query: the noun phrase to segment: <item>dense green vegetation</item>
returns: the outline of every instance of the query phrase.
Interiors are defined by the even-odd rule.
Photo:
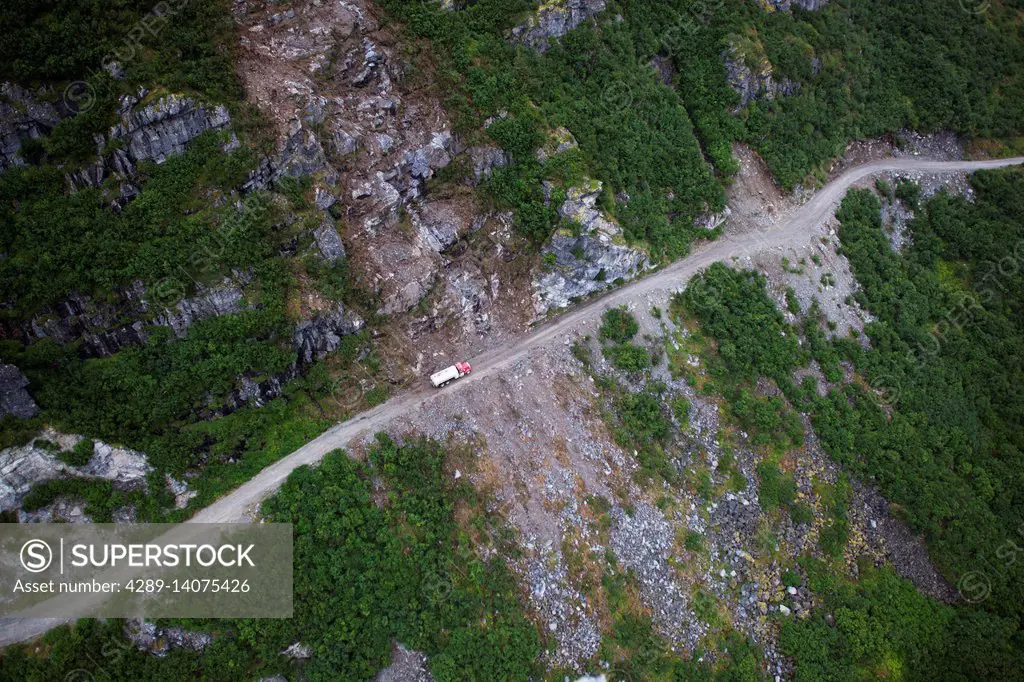
[[[232,204],[215,208],[209,197],[229,192],[244,180],[252,157],[241,151],[231,154],[219,154],[219,136],[209,133],[193,143],[187,153],[158,166],[151,164],[140,169],[143,192],[121,212],[114,212],[102,201],[100,190],[88,189],[68,195],[63,169],[50,165],[6,172],[0,176],[0,248],[9,256],[0,261],[0,286],[16,305],[1,312],[5,318],[18,320],[76,291],[101,296],[136,279],[170,303],[192,290],[193,280],[210,283],[234,268],[244,268],[277,254],[270,237],[272,213],[267,196],[248,196],[241,213]]]
[[[987,606],[1006,615],[1021,615],[1019,596],[1024,575],[996,553],[1024,524],[1022,453],[1024,449],[1024,399],[1019,390],[1024,374],[1024,273],[1020,267],[1024,251],[1024,175],[1018,169],[974,175],[975,203],[943,194],[928,202],[911,226],[913,246],[900,257],[890,249],[880,228],[877,199],[863,191],[850,194],[839,211],[841,244],[862,287],[861,302],[879,319],[866,328],[873,350],[865,351],[856,343],[842,343],[840,349],[867,379],[871,393],[849,387],[816,407],[815,424],[824,444],[838,460],[878,482],[891,499],[901,505],[909,522],[927,535],[931,550],[953,582],[973,570],[988,571],[994,592]]]
[[[6,418],[1,425],[3,446],[27,443],[43,423],[146,452],[158,472],[145,505],[133,499],[143,521],[186,516],[189,511],[172,511],[162,492],[165,471],[181,479],[187,471],[198,494],[192,505],[203,505],[322,431],[339,413],[335,401],[325,400],[332,387],[350,381],[356,353],[372,349],[365,337],[349,337],[329,364],[308,368],[306,377],[287,386],[284,397],[261,409],[243,408],[232,413],[229,398],[243,376],[257,383],[290,370],[295,360],[291,339],[295,321],[288,305],[296,290],[295,270],[305,270],[305,281],[333,298],[373,310],[373,304],[352,286],[346,263],[336,267],[280,257],[279,246],[323,218],[309,215],[308,182],[280,187],[286,203],[263,191],[239,199],[236,192],[255,163],[260,142],[240,101],[242,92],[233,69],[234,26],[225,3],[159,3],[155,8],[135,2],[104,3],[26,2],[4,5],[3,76],[27,85],[50,84],[56,97],[67,80],[85,80],[81,114],[64,120],[51,135],[25,148],[32,165],[0,174],[0,287],[5,295],[0,320],[8,340],[19,337],[18,326],[75,292],[102,304],[122,300],[117,292],[137,281],[145,287],[147,308],[141,323],[228,275],[244,287],[243,314],[196,322],[180,340],[163,327],[145,328],[149,342],[102,359],[84,359],[79,343],[62,347],[46,339],[25,347],[13,340],[0,341],[0,360],[16,364],[29,378],[42,415],[25,423]],[[222,136],[211,132],[193,141],[186,153],[160,164],[140,163],[134,181],[142,192],[119,211],[111,208],[115,185],[69,193],[65,173],[89,161],[95,153],[94,133],[111,125],[118,95],[137,91],[141,85],[154,92],[151,99],[173,91],[229,105],[243,147],[229,154],[221,153]],[[33,492],[30,503],[41,507],[63,492],[85,499],[91,512],[104,521],[125,496],[96,481],[54,481]],[[100,65],[110,53],[124,66],[124,80],[111,80]],[[377,384],[344,411],[385,398],[388,390]],[[59,454],[76,465],[88,460],[85,452]],[[285,211],[299,217],[282,226]],[[151,29],[136,35],[141,21]]]
[[[445,103],[463,132],[477,135],[482,121],[504,111],[510,117],[492,127],[491,136],[512,154],[516,164],[498,174],[490,189],[498,202],[516,209],[520,230],[538,240],[557,227],[557,216],[543,204],[539,180],[560,175],[540,166],[531,154],[551,129],[565,125],[578,139],[587,172],[607,183],[605,208],[616,212],[630,239],[647,242],[655,255],[679,257],[695,235],[690,220],[705,209],[722,207],[721,186],[739,169],[730,149],[734,140],[749,143],[760,152],[783,187],[791,187],[841,153],[849,140],[894,132],[908,126],[922,131],[950,129],[969,136],[1008,137],[1024,132],[1024,114],[1016,103],[1024,99],[1024,51],[1013,7],[998,2],[975,14],[956,2],[921,0],[895,5],[884,0],[834,1],[818,11],[766,12],[760,2],[716,3],[688,0],[653,3],[636,0],[616,0],[597,19],[598,27],[581,26],[543,55],[507,44],[506,34],[536,7],[532,1],[479,0],[452,12],[442,10],[439,4],[386,0],[383,4],[409,35],[427,40],[420,48],[437,61]],[[798,85],[791,95],[756,101],[738,115],[732,114],[740,99],[729,86],[722,55],[731,48],[757,73],[771,72],[776,84],[788,79]],[[610,197],[623,190],[632,197],[627,206],[616,206]]]
[[[836,578],[820,563],[808,560],[803,563],[809,575],[811,589],[824,599],[824,606],[809,619],[787,621],[782,628],[781,647],[795,662],[795,682],[850,681],[868,679],[892,679],[928,681],[1020,680],[1020,656],[1013,651],[1016,621],[994,618],[974,609],[945,606],[921,594],[909,582],[900,578],[890,569],[867,569],[855,584]]]
[[[799,679],[859,679],[860,673],[903,674],[908,679],[1002,679],[997,672],[1020,668],[1024,653],[1019,628],[1021,575],[1015,564],[1022,518],[1020,453],[1024,410],[1018,390],[1022,376],[1022,277],[1019,261],[1024,242],[1024,175],[1017,169],[974,175],[975,201],[940,195],[925,203],[911,224],[912,244],[902,255],[893,251],[881,228],[879,201],[868,191],[854,191],[839,210],[841,244],[862,287],[857,297],[878,319],[865,328],[872,344],[867,350],[852,338],[828,342],[809,333],[811,355],[833,367],[837,356],[851,361],[866,381],[835,387],[823,398],[810,386],[793,384],[791,373],[808,359],[793,347],[798,331],[783,323],[757,276],[715,265],[690,285],[681,302],[715,338],[727,372],[774,378],[789,400],[809,412],[823,446],[839,462],[877,484],[908,522],[925,535],[936,564],[976,607],[942,608],[887,573],[871,574],[859,585],[832,589],[828,600],[844,620],[831,625],[820,616],[796,629],[787,646],[796,660]],[[826,553],[837,557],[845,543],[845,482],[825,500],[833,521],[820,540]],[[762,495],[767,481],[770,502],[787,503],[777,470],[762,467]],[[993,637],[984,647],[953,647],[948,643],[970,628]],[[807,333],[818,326],[812,315],[802,325]]]
[[[201,654],[173,650],[165,659],[146,655],[127,645],[117,621],[105,624],[89,621],[53,631],[44,637],[44,656],[32,647],[9,647],[0,659],[0,680],[60,680],[71,669],[91,670],[101,664],[108,679],[137,680],[201,679],[232,680],[283,673],[313,680],[370,680],[388,663],[393,639],[429,654],[433,677],[441,682],[523,680],[536,673],[541,641],[535,625],[525,617],[516,583],[501,559],[484,560],[475,552],[474,537],[501,539],[501,529],[483,514],[483,501],[469,482],[456,482],[445,465],[445,452],[438,444],[419,439],[400,446],[382,435],[369,451],[369,465],[354,461],[341,451],[330,454],[316,469],[299,468],[262,509],[270,521],[294,523],[295,615],[292,619],[188,622],[187,627],[212,630],[216,637],[213,645]],[[308,664],[288,659],[279,653],[298,640],[315,652]],[[118,651],[118,663],[104,666],[101,652]],[[469,513],[470,526],[456,524],[456,510]],[[378,484],[387,492],[378,505]]]
[[[84,161],[96,152],[92,134],[105,131],[114,119],[118,95],[161,86],[172,92],[195,92],[212,101],[235,106],[242,99],[242,90],[234,70],[235,30],[227,2],[152,2],[148,0],[13,0],[0,6],[0,24],[6,28],[0,38],[0,81],[11,81],[31,89],[41,86],[52,87],[70,109],[81,111],[80,115],[64,120],[36,151],[56,160]],[[118,63],[123,71],[122,81],[115,81],[104,67],[112,63]]]

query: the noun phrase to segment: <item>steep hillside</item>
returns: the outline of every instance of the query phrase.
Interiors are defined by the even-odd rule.
[[[1024,140],[1024,47],[1020,1],[706,0],[252,0],[142,3],[21,0],[0,8],[0,497],[5,523],[183,521],[335,425],[394,399],[314,467],[302,467],[247,517],[296,523],[296,617],[286,621],[85,621],[0,653],[0,679],[99,678],[520,680],[1017,679],[1024,654],[1016,556],[1020,527],[1020,343],[1021,171],[914,170],[914,161],[1009,155]],[[861,182],[824,221],[805,218],[843,170],[893,156],[906,164]],[[426,374],[477,355],[491,363],[455,390],[428,393]],[[570,314],[604,295],[621,297],[575,319]],[[514,350],[534,330],[547,334],[523,353]],[[657,286],[644,277],[680,272]]]

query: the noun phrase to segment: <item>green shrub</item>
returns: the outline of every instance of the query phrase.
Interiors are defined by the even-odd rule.
[[[613,365],[618,369],[628,372],[640,372],[650,368],[652,364],[650,350],[628,343],[622,343],[604,347],[604,354],[611,359]]]
[[[70,451],[62,451],[57,453],[58,458],[71,466],[78,467],[85,466],[91,460],[94,450],[94,443],[92,439],[84,438],[77,443]]]
[[[603,315],[601,326],[599,330],[599,337],[603,340],[607,340],[619,344],[623,344],[631,340],[639,332],[639,326],[632,314],[623,306],[607,310]]]

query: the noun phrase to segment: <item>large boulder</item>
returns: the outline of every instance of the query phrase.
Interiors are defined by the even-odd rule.
[[[331,265],[335,265],[346,257],[346,251],[344,245],[333,222],[326,214],[319,228],[316,229],[313,234],[320,255],[324,261]]]
[[[37,415],[39,411],[37,406],[26,389],[29,383],[28,379],[24,376],[16,366],[8,364],[0,364],[0,418],[9,415],[23,419],[31,418]]]

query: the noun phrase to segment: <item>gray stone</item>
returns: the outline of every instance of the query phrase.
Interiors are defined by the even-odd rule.
[[[210,106],[190,98],[171,94],[164,97],[151,105],[123,113],[119,123],[110,130],[110,139],[124,139],[127,143],[128,156],[132,161],[151,160],[161,164],[171,156],[183,153],[187,144],[207,131],[225,128],[230,124],[230,115],[224,106]]]
[[[97,440],[93,445],[93,456],[84,467],[72,467],[59,460],[51,450],[37,444],[37,440],[46,440],[68,450],[80,441],[81,437],[64,435],[48,428],[43,431],[41,437],[24,446],[12,447],[0,451],[0,511],[17,509],[25,495],[38,483],[56,478],[71,477],[110,480],[117,489],[134,490],[144,489],[146,485],[146,475],[152,470],[144,453],[112,446]]]
[[[543,316],[548,310],[566,307],[575,300],[606,288],[618,279],[629,280],[651,265],[647,253],[623,243],[621,230],[616,223],[595,208],[602,186],[600,182],[590,181],[583,186],[569,189],[565,202],[558,209],[560,215],[579,226],[579,235],[561,231],[556,233],[542,250],[546,261],[552,253],[555,261],[552,267],[545,266],[534,278],[534,307],[537,314]]]
[[[791,11],[792,6],[796,6],[806,10],[813,11],[817,10],[828,4],[829,0],[766,0],[767,4],[774,10]]]
[[[190,500],[197,496],[197,492],[190,489],[187,483],[183,481],[178,481],[169,474],[165,473],[165,481],[168,489],[175,496],[175,509],[185,509],[188,505]]]
[[[24,376],[16,366],[9,364],[0,364],[0,418],[9,415],[22,419],[34,417],[39,413],[39,409],[26,389],[29,383],[28,379]]]
[[[332,220],[326,216],[320,227],[314,231],[314,238],[323,259],[331,265],[335,265],[346,256],[346,251],[343,243]]]
[[[18,523],[69,523],[73,524],[92,523],[92,519],[84,512],[84,501],[61,496],[45,507],[29,512],[22,510],[18,510]]]
[[[351,311],[346,310],[339,302],[336,311],[300,322],[293,333],[293,346],[298,356],[298,363],[302,366],[307,366],[340,348],[342,336],[353,334],[361,330],[365,324],[361,317]]]
[[[453,149],[453,138],[450,132],[446,131],[433,133],[430,143],[418,149],[412,150],[406,153],[405,162],[409,169],[410,174],[415,178],[424,180],[432,177],[435,171],[445,167],[451,162]]]
[[[542,164],[552,157],[570,150],[578,149],[578,144],[575,138],[569,130],[564,127],[559,127],[553,131],[543,147],[536,151],[536,158]]]
[[[730,86],[740,97],[740,103],[733,113],[741,111],[756,99],[772,100],[778,96],[790,95],[799,91],[800,83],[786,79],[779,81],[774,78],[773,67],[766,55],[743,55],[735,45],[722,52],[721,56],[727,72],[727,78]],[[754,62],[756,67],[752,68],[748,62]]]
[[[716,213],[706,212],[696,217],[693,222],[695,228],[708,230],[713,230],[724,224],[731,215],[732,211],[727,205],[722,212]]]
[[[339,128],[333,131],[329,145],[331,153],[340,158],[354,153],[358,147],[358,141],[354,136],[343,129]]]
[[[191,652],[200,652],[213,643],[213,635],[207,632],[190,631],[180,627],[159,627],[154,623],[138,619],[132,619],[125,622],[124,630],[126,638],[139,650],[158,657],[165,657],[169,651],[178,649]]]
[[[10,83],[3,83],[0,87],[0,172],[15,166],[25,166],[25,160],[19,155],[23,142],[28,139],[37,139],[47,135],[62,119],[56,107],[48,103],[37,101],[27,90]]]
[[[466,153],[469,158],[472,175],[473,184],[478,184],[488,179],[492,176],[494,169],[508,165],[509,159],[503,150],[494,146],[476,146],[468,149]]]
[[[292,659],[297,659],[302,660],[312,658],[313,652],[311,648],[302,644],[301,642],[295,642],[280,653],[282,655]]]
[[[543,3],[536,13],[525,22],[512,30],[511,35],[513,41],[529,46],[541,52],[547,51],[559,39],[578,26],[606,9],[606,0],[551,0]]]
[[[457,242],[459,238],[471,231],[474,226],[463,218],[452,204],[444,201],[437,201],[424,204],[420,206],[418,212],[412,214],[414,224],[424,242],[434,250],[440,253],[445,251]]]
[[[99,441],[94,441],[93,456],[85,466],[77,469],[79,473],[87,477],[99,478],[111,481],[120,489],[137,489],[144,488],[146,475],[152,470],[144,453],[125,448],[115,447]]]
[[[167,310],[154,320],[155,324],[170,327],[178,338],[183,338],[190,327],[198,321],[241,312],[249,307],[245,304],[242,288],[229,279],[225,279],[223,285],[203,291],[199,295],[179,301],[174,310]]]

